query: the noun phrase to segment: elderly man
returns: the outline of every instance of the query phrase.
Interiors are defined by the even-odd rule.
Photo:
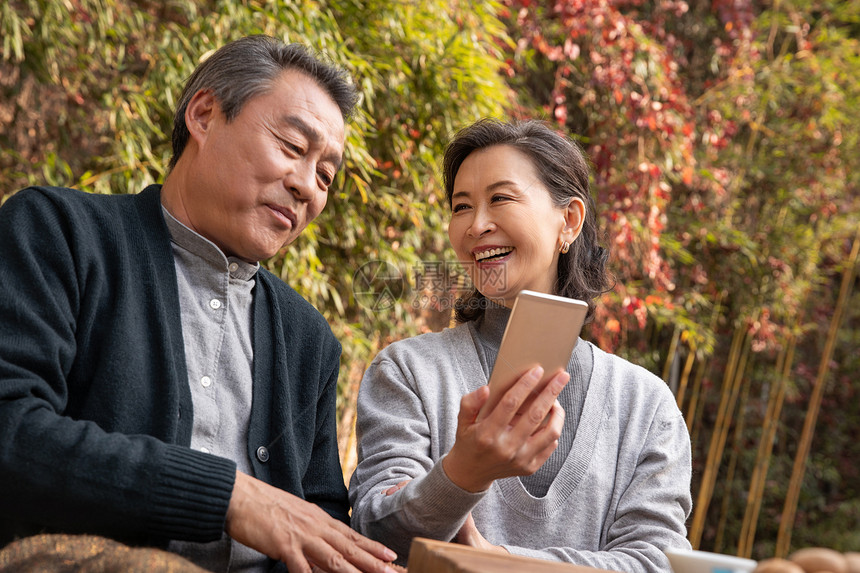
[[[348,502],[339,464],[334,417],[340,347],[322,316],[286,284],[257,264],[294,240],[322,210],[343,156],[345,122],[358,98],[346,75],[300,47],[257,35],[228,44],[202,63],[188,80],[174,118],[172,169],[162,186],[152,185],[138,194],[106,196],[54,188],[30,188],[13,195],[0,210],[0,528],[0,544],[38,532],[91,533],[133,544],[166,547],[211,570],[263,570],[283,561],[291,571],[386,571],[394,553],[348,529]]]

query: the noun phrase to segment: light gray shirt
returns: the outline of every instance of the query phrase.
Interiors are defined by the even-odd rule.
[[[535,497],[517,477],[496,480],[487,491],[474,493],[459,488],[446,476],[441,462],[455,441],[460,398],[489,381],[477,355],[480,344],[474,322],[436,333],[430,333],[391,344],[378,355],[365,374],[359,390],[357,415],[358,463],[349,487],[353,527],[363,534],[387,544],[405,562],[412,538],[419,536],[448,541],[454,538],[471,511],[478,529],[489,542],[506,547],[511,553],[629,573],[670,573],[664,548],[690,548],[684,524],[691,511],[691,447],[686,425],[667,384],[649,372],[579,339],[575,353],[590,352],[593,364],[589,381],[581,369],[568,383],[588,386],[571,446],[558,473],[543,476],[549,481],[545,496]],[[385,490],[407,479],[412,481],[391,496]]]
[[[249,458],[247,435],[252,402],[253,375],[252,310],[254,278],[260,264],[251,264],[234,257],[228,257],[212,242],[185,226],[162,208],[171,237],[177,278],[185,356],[193,407],[191,448],[233,460],[241,472],[253,474]],[[221,540],[209,543],[173,541],[168,548],[211,571],[263,571],[267,556],[230,539],[225,532]]]

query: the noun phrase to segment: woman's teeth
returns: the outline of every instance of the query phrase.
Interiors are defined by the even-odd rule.
[[[489,249],[474,254],[476,261],[481,261],[493,257],[510,253],[513,249],[513,247],[504,247],[500,248]]]

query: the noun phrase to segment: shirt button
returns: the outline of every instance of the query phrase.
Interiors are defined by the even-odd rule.
[[[200,381],[202,386],[207,388],[211,385],[212,381],[210,377],[208,376],[203,376]]]
[[[218,310],[221,306],[221,301],[217,299],[211,299],[209,302],[210,307],[214,310]]]
[[[266,447],[260,446],[256,451],[256,456],[260,462],[264,463],[268,461],[269,457],[269,453]]]
[[[238,270],[239,266],[237,263],[233,262],[228,265],[228,268],[230,272],[234,272]]]
[[[201,447],[200,450],[203,453],[209,453],[209,450],[205,447]]]

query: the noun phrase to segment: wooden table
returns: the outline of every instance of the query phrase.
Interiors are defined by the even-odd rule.
[[[612,573],[605,570],[563,563],[553,562],[513,555],[506,555],[462,545],[420,538],[415,538],[412,543],[407,567],[408,573]]]

